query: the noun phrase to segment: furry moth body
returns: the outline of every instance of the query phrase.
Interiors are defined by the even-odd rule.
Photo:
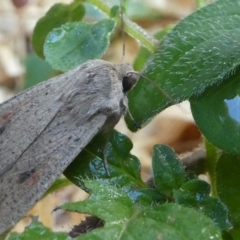
[[[41,197],[54,181],[100,130],[109,131],[116,125],[119,120],[128,110],[126,92],[132,89],[137,81],[137,76],[133,74],[128,74],[133,70],[131,66],[127,64],[123,64],[113,65],[102,60],[94,60],[86,63],[73,70],[37,85],[17,95],[11,99],[0,105],[0,234],[8,229],[24,216],[24,215]]]

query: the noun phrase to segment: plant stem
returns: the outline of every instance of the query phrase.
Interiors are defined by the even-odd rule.
[[[195,0],[196,3],[198,8],[200,8],[206,5],[207,3],[207,1],[205,0]]]
[[[155,38],[150,35],[143,29],[135,23],[130,20],[124,16],[123,15],[124,25],[124,31],[127,33],[142,44],[142,46],[143,46],[153,53],[155,50],[158,44],[158,42]],[[85,0],[85,2],[87,2],[93,5],[110,17],[111,9],[112,8],[101,0]],[[117,20],[120,20],[120,16],[119,19]]]
[[[217,192],[216,181],[216,166],[218,159],[218,152],[216,147],[215,147],[209,142],[205,139],[204,140],[206,152],[206,158],[205,165],[208,172],[210,182],[211,186],[211,194],[213,197],[217,197],[218,196]]]

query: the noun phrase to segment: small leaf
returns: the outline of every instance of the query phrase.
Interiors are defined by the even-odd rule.
[[[61,208],[66,210],[78,212],[83,212],[91,214],[101,219],[104,225],[80,236],[75,239],[88,240],[96,239],[100,240],[125,239],[136,239],[140,240],[151,239],[158,239],[171,240],[175,239],[182,240],[190,239],[199,240],[203,240],[210,239],[217,240],[221,239],[221,234],[219,230],[208,217],[189,208],[186,208],[176,204],[166,204],[155,206],[151,204],[142,206],[139,204],[135,205],[132,201],[122,190],[108,184],[91,181],[86,181],[86,186],[92,190],[90,197],[84,201],[73,203],[64,204]],[[36,239],[40,237],[42,239],[70,239],[65,233],[54,233],[49,229],[39,223],[33,222],[23,234],[12,233],[10,239]]]
[[[230,153],[236,154],[240,154],[240,88],[240,70],[237,70],[232,76],[228,78],[227,82],[224,81],[222,84],[217,87],[215,86],[208,89],[202,96],[198,98],[194,98],[190,100],[191,104],[191,109],[196,123],[205,137],[215,146]]]
[[[205,214],[211,218],[215,224],[223,230],[228,229],[232,226],[231,225],[228,219],[228,211],[226,207],[220,200],[221,199],[214,198],[209,196],[210,192],[210,185],[204,181],[200,180],[192,180],[182,185],[180,189],[174,192],[174,197],[176,202],[182,205],[187,207],[191,207]]]
[[[148,205],[148,206],[154,203],[163,203],[167,201],[167,200],[166,196],[159,192],[157,189],[145,188],[146,189],[141,189],[133,191],[132,191],[128,194],[129,196],[135,204]]]
[[[106,218],[110,222],[114,222],[117,220],[122,219],[122,221],[125,217],[129,218],[132,214],[134,209],[134,205],[130,198],[120,190],[105,183],[101,183],[94,181],[89,180],[85,182],[86,186],[91,190],[91,195],[86,201],[73,203],[68,203],[61,206],[61,208],[67,210],[72,211],[83,212],[88,213],[106,221]]]
[[[106,146],[105,138],[102,134],[98,134],[87,146],[79,155],[70,165],[64,172],[65,176],[75,183],[78,186],[82,187],[82,178],[95,179],[99,181],[112,184],[122,188],[127,192],[133,190],[131,189],[145,188],[146,184],[142,181],[140,173],[141,166],[139,160],[134,156],[129,153],[132,148],[132,142],[124,135],[114,130],[110,137],[108,145],[108,165],[110,173],[110,177],[108,177],[104,168],[103,161],[103,150]]]
[[[41,223],[34,220],[25,230],[22,234],[13,232],[9,234],[8,240],[18,240],[37,239],[45,239],[64,240],[68,240],[72,239],[66,233],[62,233],[58,232],[59,233],[54,232],[50,229],[42,225]]]
[[[65,71],[72,69],[77,66],[87,61],[92,59],[99,58],[104,54],[109,44],[110,35],[114,29],[115,25],[115,21],[110,19],[104,19],[94,24],[79,22],[67,23],[58,28],[53,29],[47,36],[44,46],[44,53],[46,60],[50,63],[53,68],[58,70]]]
[[[172,204],[164,204],[150,210],[143,216],[147,218],[150,217],[162,223],[166,223],[165,226],[169,229],[165,229],[169,232],[168,233],[166,238],[163,235],[162,239],[169,239],[169,240],[178,239],[178,240],[185,239],[183,240],[190,239],[195,239],[193,240],[202,239],[222,239],[221,234],[218,227],[214,226],[213,222],[209,218],[202,214],[192,209],[183,207],[179,205],[171,203]],[[174,233],[175,233],[172,237],[168,234],[171,233],[169,228],[170,226],[174,229]],[[159,224],[159,228],[164,228],[164,225]],[[149,239],[154,239],[153,237]]]
[[[196,240],[217,239],[221,239],[221,234],[218,228],[214,226],[210,219],[202,214],[195,211],[189,208],[185,208],[175,204],[166,204],[158,206],[140,207],[139,205],[135,206],[129,197],[120,190],[106,184],[89,181],[85,183],[92,191],[92,193],[86,201],[69,204],[65,204],[61,207],[66,210],[89,213],[101,218],[105,223],[104,227],[96,229],[89,233],[83,235],[78,239],[102,239],[106,240],[119,239],[136,239],[140,240],[151,239],[158,239],[171,240],[176,239],[181,240],[192,239]]]
[[[181,163],[174,152],[168,146],[162,145],[158,145],[154,146],[152,162],[153,168],[154,180],[156,187],[159,191],[167,195],[172,195],[173,191],[174,190],[179,189],[184,182],[185,180],[185,176],[183,167]]]
[[[239,9],[240,5],[240,0],[233,0],[231,1],[217,1],[200,9],[184,19],[168,34],[165,37],[154,54],[148,62],[141,74],[156,82],[166,93],[170,98],[163,94],[152,84],[140,78],[135,88],[128,94],[130,111],[138,127],[168,106],[175,103],[188,99],[193,96],[200,96],[207,87],[218,84],[224,80],[226,76],[232,73],[240,63],[240,24],[239,26],[240,13]],[[135,129],[131,120],[128,117],[128,123],[131,129]]]
[[[114,18],[115,17],[119,14],[120,8],[120,7],[116,5],[117,6],[113,6],[110,11],[110,17]]]
[[[191,180],[183,184],[179,190],[175,192],[177,194],[175,195],[181,194],[184,197],[189,195],[189,197],[194,198],[194,202],[195,200],[200,201],[206,199],[208,196],[209,198],[210,190],[211,190],[210,185],[206,182],[202,180],[196,179],[192,180]],[[178,196],[182,197],[180,195]],[[180,199],[179,197],[178,199]]]
[[[83,5],[80,3],[83,1],[79,1],[75,0],[73,3],[69,4],[56,4],[50,8],[50,9],[46,14],[46,15],[39,20],[35,26],[32,38],[32,43],[35,51],[38,55],[39,57],[44,58],[43,50],[43,46],[47,35],[52,29],[60,27],[63,24],[68,22],[79,21],[81,20],[85,13],[85,9]]]
[[[25,60],[26,72],[24,89],[26,89],[35,85],[54,76],[55,72],[47,62],[39,58],[36,54],[32,53],[30,54],[29,54]]]
[[[230,215],[230,220],[233,224],[238,226],[239,237],[240,235],[240,204],[239,206],[240,198],[240,185],[238,184],[240,181],[240,176],[239,172],[240,168],[240,156],[235,156],[227,153],[223,153],[219,159],[217,163],[216,170],[216,181],[218,194],[220,199],[225,203],[228,208]]]

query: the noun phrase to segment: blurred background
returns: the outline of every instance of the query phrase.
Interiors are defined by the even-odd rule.
[[[17,93],[42,81],[52,77],[57,74],[46,62],[35,55],[31,46],[31,38],[35,24],[49,9],[54,3],[70,3],[70,0],[1,0],[0,7],[0,104]],[[145,181],[151,176],[151,159],[152,147],[156,144],[168,144],[181,156],[189,153],[201,143],[201,135],[194,123],[189,106],[188,101],[167,109],[154,118],[148,125],[136,133],[131,133],[126,127],[123,120],[115,128],[130,137],[134,144],[132,153],[138,157],[142,164],[142,176]],[[130,0],[126,11],[126,15],[135,22],[152,34],[169,25],[173,25],[196,9],[197,5],[195,0]],[[86,217],[80,214],[70,214],[60,210],[52,213],[53,209],[65,202],[81,200],[86,198],[87,194],[74,186],[70,186],[49,195],[39,202],[28,214],[39,215],[40,220],[47,226],[52,228],[57,231],[69,230],[75,224]],[[114,36],[110,47],[103,58],[108,61],[113,63],[117,63],[121,62],[122,56],[122,46],[121,29]],[[125,62],[132,64],[137,54],[140,47],[136,41],[128,36],[126,36],[126,45]],[[86,6],[87,10],[86,18],[93,21],[105,16],[87,4]],[[25,218],[16,226],[15,230],[22,231],[25,225],[29,223],[29,218]],[[119,4],[119,1],[109,0],[110,5]]]

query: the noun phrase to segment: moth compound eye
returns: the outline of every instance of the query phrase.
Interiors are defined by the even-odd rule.
[[[129,73],[127,73],[125,77],[124,76],[122,82],[123,88],[123,92],[125,93],[129,91],[133,88],[136,83],[137,79],[135,78],[134,78],[133,74]]]
[[[129,77],[125,76],[127,77],[123,77],[122,85],[123,87],[123,92],[125,93],[129,91],[129,89],[130,91],[132,87],[131,80],[130,82]]]

